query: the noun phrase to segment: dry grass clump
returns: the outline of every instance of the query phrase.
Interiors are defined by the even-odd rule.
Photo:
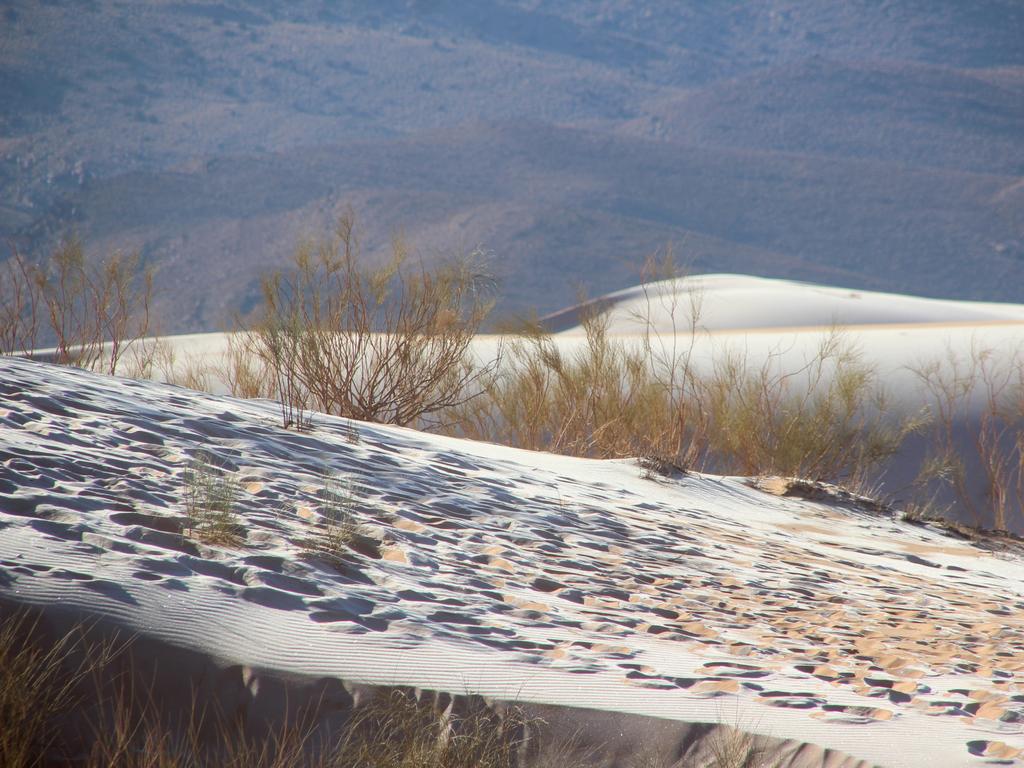
[[[709,418],[707,461],[716,471],[744,475],[782,475],[839,482],[854,488],[863,488],[886,460],[896,454],[907,435],[922,428],[920,419],[892,418],[876,374],[838,329],[825,336],[815,353],[798,371],[782,371],[771,357],[760,366],[753,369],[743,357],[728,352],[715,361],[713,374],[702,379],[697,390],[698,405]]]
[[[263,360],[249,351],[250,343],[243,332],[229,334],[227,352],[219,365],[215,366],[214,371],[233,396],[245,399],[277,399],[279,395],[276,373],[268,368]],[[295,409],[303,407],[305,401],[300,393],[296,393],[292,398],[283,397],[282,408],[293,408],[293,414],[286,414],[286,421],[303,421],[303,414],[294,412]]]
[[[121,693],[109,721],[97,720],[87,759],[78,762],[85,768],[295,768],[302,766],[313,768],[334,768],[338,765],[324,754],[315,740],[317,730],[304,717],[262,740],[255,740],[247,736],[240,725],[233,724],[229,718],[203,712],[196,706],[184,715],[185,725],[171,726],[165,722],[166,716],[151,702],[140,704]]]
[[[354,508],[356,503],[355,488],[351,480],[343,480],[329,472],[325,472],[322,478],[322,484],[317,493],[318,506],[317,510],[318,516],[312,535],[301,542],[302,547],[309,553],[331,558],[335,558],[347,552],[361,531],[355,519]]]
[[[215,463],[212,456],[201,454],[188,466],[183,476],[183,485],[186,522],[185,533],[205,543],[226,546],[236,546],[244,540],[245,531],[234,508],[239,492],[238,483]]]
[[[476,696],[459,697],[400,689],[378,691],[369,701],[356,704],[343,724],[333,731],[319,720],[315,702],[305,709],[285,714],[275,730],[261,736],[247,730],[239,713],[226,713],[175,690],[170,698],[153,689],[134,662],[132,643],[94,640],[88,627],[81,625],[54,639],[38,631],[40,624],[20,610],[0,615],[0,764],[6,768],[40,768],[51,765],[72,765],[83,768],[582,768],[608,763],[610,752],[603,744],[581,744],[577,734],[553,733],[544,724],[513,705],[490,706]],[[713,735],[698,744],[691,758],[671,757],[652,748],[642,748],[624,763],[634,768],[751,768],[768,764],[756,738],[737,729],[713,729]],[[169,700],[184,702],[180,710],[167,706]]]
[[[0,764],[6,768],[40,768],[53,765],[73,765],[82,768],[271,768],[292,768],[296,766],[337,766],[325,756],[318,760],[314,742],[315,731],[306,718],[299,717],[265,740],[253,741],[231,719],[208,712],[194,703],[190,712],[164,712],[156,692],[136,685],[129,672],[118,671],[118,664],[130,654],[129,643],[90,640],[87,626],[77,626],[53,641],[43,640],[39,622],[16,610],[0,618]]]
[[[460,409],[456,431],[468,437],[532,449],[599,458],[639,457],[647,472],[665,474],[691,469],[748,475],[784,475],[840,482],[862,489],[873,472],[896,453],[907,435],[921,426],[918,420],[892,418],[877,376],[838,329],[829,334],[800,370],[786,372],[774,355],[759,366],[752,366],[744,356],[726,351],[715,359],[711,370],[698,371],[690,358],[699,326],[699,301],[691,299],[687,317],[674,305],[669,310],[675,324],[678,311],[681,333],[658,334],[648,316],[636,318],[644,330],[638,338],[616,339],[608,334],[608,316],[596,313],[583,318],[584,341],[575,353],[563,354],[552,336],[535,327],[510,341],[503,366],[484,380],[483,396]]]
[[[114,253],[98,263],[88,264],[80,239],[71,238],[57,247],[43,264],[31,263],[14,248],[9,258],[0,265],[0,354],[20,354],[32,356],[42,343],[54,346],[53,362],[116,374],[125,352],[131,347],[134,355],[144,357],[148,347],[138,342],[150,332],[151,271],[142,269],[139,254]]]
[[[737,728],[718,729],[708,740],[709,757],[702,763],[701,768],[781,768],[784,762],[782,758],[769,761],[766,757],[768,751],[760,745],[757,736]]]
[[[33,620],[24,612],[14,611],[0,619],[0,764],[6,768],[32,768],[42,764],[42,756],[58,744],[61,717],[82,703],[82,687],[106,666],[116,652],[112,644],[90,646],[87,653],[83,653],[84,631],[70,632],[48,646],[36,644],[33,639],[40,629],[38,621]]]
[[[668,381],[660,377],[645,354],[609,337],[606,316],[596,315],[584,319],[585,345],[574,354],[563,354],[550,336],[537,329],[509,341],[505,364],[483,380],[483,395],[461,408],[456,430],[469,437],[530,449],[601,458],[642,455],[667,457],[672,463],[689,464],[700,429],[691,427],[692,411],[676,395]]]
[[[406,691],[393,691],[360,708],[353,718],[334,755],[335,765],[365,768],[514,768],[520,765],[519,755],[525,744],[526,719],[515,709],[500,714],[484,706],[466,714],[456,714],[451,706],[440,707],[426,699],[419,700]]]
[[[51,643],[37,637],[38,623],[20,611],[0,617],[0,764],[6,768],[38,768],[45,765],[74,765],[89,768],[373,768],[511,768],[516,765],[526,720],[514,709],[500,716],[485,706],[464,715],[401,691],[387,694],[357,708],[339,735],[325,732],[317,726],[311,712],[297,714],[266,738],[252,738],[235,719],[206,709],[195,700],[188,712],[162,710],[160,697],[113,667],[128,651],[127,646],[89,641],[85,629],[77,628]]]
[[[429,422],[438,414],[469,399],[489,366],[478,367],[466,354],[491,306],[490,291],[493,282],[480,270],[479,253],[429,269],[409,267],[409,250],[402,240],[395,238],[389,263],[377,268],[365,267],[353,214],[342,216],[332,237],[299,245],[291,268],[271,274],[262,280],[264,303],[261,316],[238,337],[248,353],[273,374],[274,388],[281,399],[285,426],[299,425],[306,409],[357,419],[404,425]]]

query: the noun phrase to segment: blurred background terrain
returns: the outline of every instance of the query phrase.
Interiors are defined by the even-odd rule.
[[[760,3],[663,0],[457,0],[135,2],[131,0],[0,1],[0,235],[37,260],[61,237],[77,232],[92,253],[138,248],[155,273],[161,331],[215,330],[259,301],[258,273],[288,260],[299,236],[322,234],[349,204],[358,212],[370,253],[387,251],[389,235],[400,229],[427,261],[444,252],[486,246],[502,283],[498,315],[535,308],[542,314],[572,304],[581,283],[594,295],[636,284],[643,256],[670,242],[695,272],[738,272],[924,295],[1024,302],[1024,6],[1015,0],[768,0]]]

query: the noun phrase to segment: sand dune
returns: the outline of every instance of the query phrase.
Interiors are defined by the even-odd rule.
[[[742,357],[753,371],[766,364],[781,375],[804,369],[836,326],[840,328],[844,342],[854,348],[884,386],[893,419],[918,417],[924,408],[935,408],[934,396],[923,386],[917,371],[933,363],[950,376],[958,365],[961,376],[981,354],[993,381],[1015,380],[1015,370],[1024,363],[1024,305],[927,299],[739,275],[709,274],[640,286],[604,296],[584,307],[573,307],[544,319],[563,355],[572,355],[586,343],[580,323],[581,310],[602,307],[607,311],[611,337],[627,344],[642,344],[646,328],[651,330],[655,354],[664,360],[688,358],[694,370],[709,375],[729,355]],[[955,440],[968,462],[967,493],[978,510],[988,505],[984,471],[977,463],[975,437],[987,406],[986,389],[977,381],[955,415]],[[929,446],[926,440],[911,440],[874,480],[888,497],[901,502],[908,498]],[[229,344],[225,334],[199,334],[165,339],[175,358],[174,369],[221,365]],[[474,342],[473,353],[482,361],[492,360],[500,348],[501,338],[483,335]],[[1011,509],[1007,525],[1016,532],[1024,534],[1024,513]],[[954,501],[947,488],[935,487],[937,503],[942,507]],[[215,374],[209,383],[214,392],[228,393],[227,384]],[[970,514],[962,522],[991,526],[993,521]]]
[[[609,332],[620,334],[643,332],[647,327],[661,334],[684,333],[694,329],[709,332],[750,332],[772,330],[780,332],[837,325],[846,326],[947,325],[951,326],[984,325],[996,323],[1024,323],[1024,305],[933,299],[905,295],[846,289],[793,281],[734,274],[703,274],[672,280],[664,280],[615,292],[553,314],[543,319],[546,327],[557,333],[580,334],[581,312],[601,307],[609,313]]]
[[[287,692],[332,691],[331,707],[351,702],[358,686],[401,686],[522,702],[558,722],[575,721],[591,742],[627,752],[653,716],[672,755],[694,754],[702,747],[692,723],[730,723],[770,737],[785,765],[966,766],[997,756],[1014,765],[1024,753],[1024,564],[1020,551],[996,551],[850,505],[781,496],[737,478],[691,475],[676,479],[650,478],[632,461],[603,462],[532,453],[318,415],[309,435],[280,430],[277,407],[7,358],[0,360],[0,603],[37,606],[55,617],[86,613],[138,634],[160,651],[205,660],[177,673],[206,669],[206,691],[230,691],[246,718],[270,718]],[[235,547],[211,546],[184,536],[184,472],[201,454],[221,467],[240,487],[236,505],[244,537]],[[335,560],[312,554],[302,545],[324,513],[320,498],[324,473],[334,474],[352,496],[345,512],[360,529],[360,540]]]

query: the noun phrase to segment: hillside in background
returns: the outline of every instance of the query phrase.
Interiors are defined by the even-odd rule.
[[[1024,8],[1011,0],[867,3],[799,2],[729,3],[551,0],[324,2],[41,2],[15,0],[0,7],[0,231],[35,259],[70,230],[79,233],[93,252],[138,247],[156,271],[162,326],[168,333],[215,328],[256,301],[258,272],[286,260],[299,235],[321,233],[346,205],[358,211],[371,253],[400,228],[428,260],[443,250],[488,247],[503,285],[501,311],[553,311],[573,302],[579,282],[598,294],[635,284],[643,255],[671,241],[694,271],[739,272],[955,298],[1024,301]]]

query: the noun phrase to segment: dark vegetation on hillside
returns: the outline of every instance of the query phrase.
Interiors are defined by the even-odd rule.
[[[280,266],[299,234],[324,231],[348,203],[372,223],[366,250],[384,258],[388,235],[401,225],[429,261],[440,245],[488,246],[504,284],[498,315],[534,306],[542,313],[571,304],[577,279],[597,294],[638,282],[632,258],[668,241],[683,242],[693,271],[736,271],[930,295],[1020,301],[1024,273],[1024,10],[1013,0],[867,3],[802,2],[726,3],[555,0],[540,5],[522,0],[268,3],[252,0],[140,4],[11,1],[0,20],[0,233],[36,262],[71,228],[101,256],[116,247],[136,248],[152,270],[165,331],[213,330],[260,299],[258,272]]]

